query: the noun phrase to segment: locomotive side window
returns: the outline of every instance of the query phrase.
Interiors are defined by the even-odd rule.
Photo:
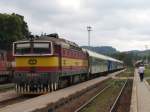
[[[3,55],[4,54],[0,53],[0,60],[4,60]]]
[[[55,55],[58,55],[60,53],[60,49],[58,45],[54,44],[53,45],[53,51]],[[63,52],[64,52],[64,51],[63,50]]]

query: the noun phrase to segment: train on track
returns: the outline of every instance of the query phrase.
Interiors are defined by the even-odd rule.
[[[102,73],[110,72],[115,71],[122,69],[123,69],[123,62],[119,60],[106,56],[96,53],[86,49],[83,49],[80,47],[75,43],[61,38],[59,38],[57,34],[49,34],[51,35],[46,35],[36,38],[32,38],[28,40],[23,40],[17,41],[13,43],[13,56],[15,57],[14,80],[15,84],[16,82],[16,91],[21,94],[43,94],[49,92],[54,91],[58,89],[66,87],[70,85],[78,83],[84,81],[89,80],[95,77],[102,75]]]
[[[12,52],[8,52],[4,50],[0,50],[0,84],[6,83],[10,83],[12,81],[13,75],[13,65],[12,67],[13,59]]]

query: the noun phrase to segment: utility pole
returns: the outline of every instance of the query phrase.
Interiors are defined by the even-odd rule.
[[[146,64],[148,64],[148,56],[146,54]],[[148,45],[145,45],[145,49],[148,50]]]
[[[90,48],[90,32],[92,31],[92,27],[91,26],[87,26],[88,36],[88,45]]]

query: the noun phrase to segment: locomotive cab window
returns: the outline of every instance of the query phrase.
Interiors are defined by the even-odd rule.
[[[30,52],[30,44],[28,43],[18,43],[16,44],[15,45],[15,54],[29,54]]]
[[[38,54],[50,54],[51,53],[50,44],[51,43],[34,43],[33,47],[34,45],[33,53]]]
[[[21,42],[17,43],[14,43],[13,50],[14,48],[14,55],[19,55],[17,56],[25,55],[23,56],[28,55],[34,54],[37,55],[51,55],[52,53],[52,43],[50,42]]]

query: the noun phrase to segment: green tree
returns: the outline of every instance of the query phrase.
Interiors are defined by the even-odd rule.
[[[17,40],[22,39],[28,36],[29,34],[29,32],[27,24],[24,20],[24,17],[20,15],[16,14],[14,14],[14,13],[10,15],[8,14],[1,14],[0,12],[0,49],[9,50],[13,49],[12,48],[12,42],[16,41]]]
[[[117,59],[122,60],[126,66],[128,66],[132,67],[137,60],[140,60],[144,58],[140,56],[136,53],[132,52],[119,52],[121,53],[116,53],[111,56]]]

